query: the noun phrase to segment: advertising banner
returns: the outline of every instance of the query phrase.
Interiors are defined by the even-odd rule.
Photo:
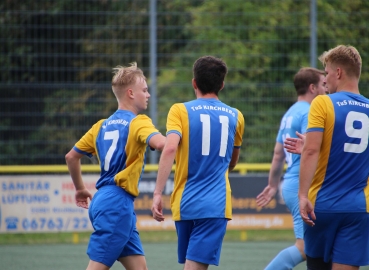
[[[232,193],[233,218],[228,224],[228,229],[293,229],[293,221],[289,211],[282,200],[279,193],[268,205],[263,208],[257,206],[256,201],[256,196],[266,187],[268,180],[268,176],[264,174],[260,175],[248,175],[230,174],[229,176]],[[152,196],[155,186],[155,174],[152,177],[148,176],[142,179],[140,183],[140,194],[135,201],[135,209],[137,216],[137,228],[140,230],[160,230],[175,229],[174,223],[171,219],[170,204],[170,195],[173,189],[173,178],[168,179],[163,195],[164,207],[165,221],[160,223],[153,219],[151,215]]]
[[[20,175],[16,176],[0,176],[0,233],[11,232],[17,233],[34,232],[85,231],[92,229],[88,215],[88,210],[76,206],[74,197],[75,193],[75,188],[69,175]],[[96,191],[95,184],[99,175],[86,175],[83,177],[86,187],[94,193]]]
[[[75,189],[69,175],[9,175],[0,177],[0,233],[49,232],[57,232],[64,231],[68,232],[89,231],[93,230],[88,217],[88,210],[76,206],[74,197]],[[292,219],[286,207],[277,195],[265,208],[261,208],[256,205],[256,197],[267,184],[267,175],[253,176],[235,174],[230,176],[232,192],[233,218],[228,224],[228,229],[284,229],[293,227]],[[173,189],[173,178],[168,179],[163,196],[164,202],[164,212],[166,220],[160,223],[153,219],[151,213],[152,196],[155,186],[156,173],[143,175],[139,186],[140,194],[135,201],[135,209],[137,216],[137,229],[142,230],[174,230],[174,223],[171,219],[170,204],[170,195]],[[95,174],[87,174],[82,177],[86,186],[94,195],[96,191],[95,184],[99,176]]]

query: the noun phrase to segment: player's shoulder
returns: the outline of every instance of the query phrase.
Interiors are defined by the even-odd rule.
[[[172,108],[175,107],[182,107],[186,105],[184,104],[191,104],[191,101],[187,102],[181,103],[176,103],[172,104],[171,108],[172,106]]]
[[[152,119],[148,116],[145,114],[139,114],[135,116],[132,120],[132,122],[144,122],[148,121],[148,122],[152,123]]]
[[[93,126],[92,128],[100,128],[107,119],[105,118],[106,119],[101,119],[96,122]]]
[[[294,116],[299,116],[303,115],[308,114],[310,108],[310,104],[307,102],[303,102],[299,101],[301,102],[295,102],[285,113],[283,117],[285,118],[287,117]],[[293,117],[295,118],[297,117]]]
[[[186,110],[186,107],[190,108],[194,105],[189,102],[184,102],[186,103],[174,103],[170,108],[170,113],[177,112],[184,110]]]
[[[323,104],[332,103],[332,97],[334,96],[330,95],[318,95],[318,96],[314,98],[311,104],[313,105],[311,106],[318,104]]]

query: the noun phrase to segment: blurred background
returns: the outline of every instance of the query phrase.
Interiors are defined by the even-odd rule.
[[[193,62],[200,56],[213,55],[224,59],[229,68],[225,89],[220,94],[221,100],[237,108],[244,114],[246,124],[240,162],[249,163],[270,163],[280,119],[285,110],[297,99],[291,80],[298,69],[305,66],[323,68],[317,57],[326,50],[341,44],[349,44],[358,48],[363,60],[363,65],[360,88],[363,95],[369,96],[369,78],[368,57],[369,37],[368,32],[369,0],[210,0],[134,0],[78,0],[1,0],[0,8],[0,165],[38,165],[65,164],[64,156],[96,120],[107,117],[117,109],[117,104],[111,90],[112,68],[136,61],[143,70],[148,79],[151,102],[146,112],[164,135],[167,111],[173,103],[186,101],[194,98],[191,83]],[[158,163],[157,153],[148,157],[148,163]]]
[[[199,56],[212,55],[222,58],[230,69],[219,99],[241,111],[245,118],[245,130],[241,152],[240,163],[247,166],[230,175],[232,190],[233,219],[227,231],[220,269],[249,269],[261,269],[282,249],[295,241],[291,216],[279,195],[262,209],[256,205],[255,198],[266,185],[276,137],[282,115],[297,99],[292,81],[295,73],[302,67],[310,66],[323,69],[318,57],[324,52],[340,44],[353,45],[359,50],[363,61],[360,89],[363,95],[369,97],[369,76],[368,59],[369,37],[369,0],[112,0],[0,0],[0,175],[0,203],[0,260],[4,269],[59,269],[84,268],[88,260],[84,253],[91,229],[87,211],[75,206],[73,184],[66,170],[65,155],[82,135],[98,120],[107,117],[117,109],[117,103],[111,91],[112,68],[136,62],[146,75],[151,96],[147,113],[161,132],[165,134],[166,117],[171,104],[195,98],[191,84],[193,63]],[[150,174],[146,174],[140,182],[140,195],[135,202],[140,236],[147,252],[149,269],[177,269],[175,247],[176,235],[167,208],[168,224],[158,223],[152,219],[150,208],[159,154],[151,151],[146,162],[152,165]],[[100,169],[94,164],[93,174],[83,176],[86,185],[93,190]],[[264,174],[245,174],[252,164]],[[94,162],[86,158],[82,160],[85,167]],[[60,245],[39,245],[46,243],[63,243]],[[295,269],[305,269],[304,263]],[[19,253],[26,259],[19,260]],[[168,187],[168,202],[171,191]],[[29,245],[9,246],[24,243]]]

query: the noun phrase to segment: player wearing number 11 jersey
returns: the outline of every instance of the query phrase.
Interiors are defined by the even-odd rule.
[[[305,224],[305,249],[307,257],[307,268],[323,270],[330,269],[353,270],[369,263],[369,149],[368,145],[369,135],[369,100],[361,95],[358,87],[362,62],[359,52],[352,46],[340,45],[322,54],[319,58],[325,67],[326,75],[326,83],[330,96],[320,96],[313,100],[310,109],[305,143],[301,155],[299,187],[299,204],[301,216]]]
[[[193,68],[194,77],[192,83],[197,99],[184,103],[174,104],[168,113],[167,124],[167,140],[160,160],[152,210],[154,218],[159,221],[164,220],[161,196],[175,158],[176,166],[174,180],[174,188],[171,198],[172,217],[175,222],[178,238],[178,263],[185,263],[184,269],[207,269],[209,264],[218,265],[221,247],[228,220],[232,218],[231,190],[228,178],[228,172],[233,169],[238,160],[244,129],[244,118],[240,111],[225,104],[218,99],[218,93],[224,86],[224,81],[227,71],[226,64],[220,59],[210,56],[203,56],[196,61]]]

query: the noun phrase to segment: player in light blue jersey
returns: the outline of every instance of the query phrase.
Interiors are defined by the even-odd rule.
[[[369,150],[368,146],[369,134],[369,100],[361,95],[359,91],[359,80],[361,73],[362,60],[358,51],[352,46],[340,45],[320,55],[319,60],[324,64],[326,75],[326,84],[330,95],[317,97],[312,103],[309,113],[305,142],[301,155],[299,187],[299,203],[301,217],[305,223],[305,251],[307,258],[307,268],[313,270],[317,269],[322,270],[330,269],[339,270],[356,270],[361,266],[369,264]]]
[[[268,265],[265,269],[270,270],[287,270],[292,268],[306,259],[304,251],[303,228],[303,222],[299,214],[298,193],[298,184],[300,164],[300,155],[288,153],[284,150],[283,143],[286,138],[292,137],[296,136],[296,131],[303,134],[306,130],[308,119],[308,115],[310,104],[315,97],[326,93],[325,80],[324,71],[307,67],[299,70],[294,77],[294,84],[297,95],[297,102],[292,105],[284,115],[281,121],[280,128],[276,140],[272,162],[271,169],[269,173],[268,184],[262,192],[257,196],[256,201],[258,205],[262,207],[268,204],[277,193],[282,176],[285,164],[287,164],[287,169],[283,177],[282,188],[282,197],[293,217],[294,229],[296,240],[295,245],[289,247],[281,251]]]
[[[193,67],[194,76],[192,83],[197,99],[187,102],[173,105],[168,113],[167,126],[167,140],[160,159],[156,185],[154,193],[152,210],[153,216],[157,221],[164,221],[162,194],[175,158],[176,163],[173,192],[171,196],[171,203],[172,217],[175,222],[178,239],[178,262],[184,264],[184,270],[196,269],[201,270],[208,269],[208,265],[218,265],[224,236],[226,231],[227,222],[232,218],[231,190],[227,173],[232,170],[238,161],[244,129],[244,118],[240,111],[227,105],[219,100],[218,94],[224,86],[224,81],[227,71],[227,66],[222,60],[211,56],[204,56],[196,60]]]
[[[148,100],[150,96],[143,71],[134,63],[129,67],[118,67],[114,69],[115,74],[112,80],[112,90],[118,102],[118,110],[107,119],[100,120],[79,140],[66,156],[66,160],[70,174],[76,189],[75,197],[77,206],[88,208],[88,199],[92,199],[89,209],[89,215],[94,231],[91,236],[87,251],[90,259],[87,270],[107,270],[118,260],[128,270],[147,270],[146,262],[142,246],[136,226],[136,217],[134,211],[134,199],[139,193],[138,186],[145,163],[145,157],[147,148],[162,150],[166,138],[153,126],[151,118],[137,114],[147,108]],[[97,155],[101,169],[100,177],[97,182],[96,187],[97,191],[94,196],[86,189],[82,179],[80,160],[85,155],[89,156]]]

